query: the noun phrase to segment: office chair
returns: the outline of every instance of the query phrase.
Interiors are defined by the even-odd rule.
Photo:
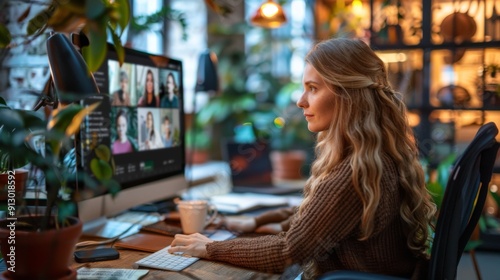
[[[494,123],[490,122],[481,126],[474,138],[454,164],[446,188],[442,204],[436,225],[435,233],[432,245],[427,279],[433,280],[442,279],[456,279],[457,267],[466,245],[480,217],[488,191],[488,186],[492,176],[493,168],[497,153],[500,144],[494,139],[498,133],[498,129]],[[388,279],[403,279],[397,277],[354,271],[341,270],[328,272],[319,277],[320,280],[353,279],[361,280]]]

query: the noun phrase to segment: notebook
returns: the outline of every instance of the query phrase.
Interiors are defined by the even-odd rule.
[[[270,148],[268,143],[259,141],[248,143],[239,143],[228,141],[223,144],[222,151],[222,155],[224,160],[229,163],[232,183],[232,192],[239,193],[247,192],[267,194],[289,194],[301,191],[297,186],[276,185],[273,183],[272,172],[273,170],[270,155]]]

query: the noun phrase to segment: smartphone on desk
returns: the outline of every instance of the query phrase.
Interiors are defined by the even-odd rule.
[[[75,261],[80,263],[89,262],[94,262],[101,261],[118,259],[119,257],[119,253],[116,249],[112,248],[98,248],[96,249],[75,251],[74,253]]]

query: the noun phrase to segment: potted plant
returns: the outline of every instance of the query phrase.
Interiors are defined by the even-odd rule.
[[[273,122],[274,126],[271,130],[270,138],[273,150],[271,157],[273,164],[274,177],[285,179],[299,179],[304,177],[308,172],[308,167],[307,163],[314,145],[314,134],[309,131],[307,127],[307,122],[303,116],[302,111],[293,101],[301,94],[301,86],[299,83],[291,82],[284,85],[278,92],[275,99],[276,110]]]
[[[10,108],[4,99],[0,99],[0,154],[5,161],[5,167],[7,174],[7,191],[14,190],[19,173],[13,169],[27,162],[44,172],[46,185],[44,205],[38,202],[35,210],[23,207],[23,196],[14,191],[8,192],[7,200],[0,206],[5,212],[6,218],[0,221],[0,245],[2,255],[8,267],[3,276],[10,279],[76,279],[76,272],[69,267],[75,245],[81,235],[82,223],[74,216],[79,194],[70,187],[76,182],[84,182],[87,188],[99,190],[106,189],[115,195],[119,188],[118,183],[111,178],[113,173],[111,153],[108,147],[98,145],[93,152],[95,156],[91,163],[92,174],[77,172],[74,166],[66,164],[65,159],[75,154],[75,147],[71,148],[69,143],[73,143],[82,121],[98,104],[85,107],[77,104],[78,98],[71,99],[72,93],[56,93],[65,94],[73,103],[55,108],[46,120],[33,112]],[[128,24],[129,6],[127,0],[109,1],[54,1],[47,2],[47,7],[30,19],[26,19],[30,13],[31,6],[16,20],[19,22],[28,21],[26,35],[11,34],[4,24],[0,24],[0,48],[4,50],[28,43],[44,34],[49,30],[66,33],[80,31],[86,34],[91,43],[89,47],[81,50],[90,71],[96,70],[104,59],[107,48],[107,35],[111,37],[119,55],[119,60],[123,61],[124,57],[123,49],[119,37]],[[32,140],[38,137],[43,137],[45,144],[45,153],[39,153],[33,145]],[[12,36],[21,36],[24,42],[12,41]]]
[[[204,163],[208,161],[210,157],[210,149],[212,142],[209,136],[206,132],[203,127],[197,127],[194,129],[192,128],[187,130],[185,135],[186,143],[186,162],[190,164],[197,164]]]
[[[65,156],[62,152],[78,131],[83,118],[95,108],[98,104],[86,107],[74,103],[65,107],[54,110],[48,121],[38,117],[33,112],[8,108],[4,99],[0,98],[0,124],[2,128],[0,140],[0,149],[2,153],[17,161],[29,162],[41,170],[46,175],[46,205],[43,213],[23,213],[22,198],[10,191],[18,174],[15,170],[8,170],[8,198],[6,202],[6,219],[0,221],[0,246],[8,267],[7,273],[10,278],[43,279],[56,279],[72,273],[69,267],[74,247],[81,233],[81,224],[78,219],[74,217],[76,198],[70,187],[72,182],[78,181],[85,182],[86,186],[97,188],[105,187],[116,191],[119,187],[116,181],[112,180],[111,155],[108,147],[98,146],[95,151],[97,164],[93,174],[77,174],[71,165],[65,164],[64,160]],[[30,140],[37,136],[43,136],[46,144],[46,150],[44,154],[40,153],[34,149]]]

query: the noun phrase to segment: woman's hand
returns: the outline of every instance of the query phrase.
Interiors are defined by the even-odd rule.
[[[205,236],[199,233],[196,233],[188,235],[180,234],[176,234],[173,241],[172,240],[171,246],[168,250],[169,253],[174,253],[178,252],[195,257],[203,258],[207,258],[206,244],[214,242],[212,240]]]

